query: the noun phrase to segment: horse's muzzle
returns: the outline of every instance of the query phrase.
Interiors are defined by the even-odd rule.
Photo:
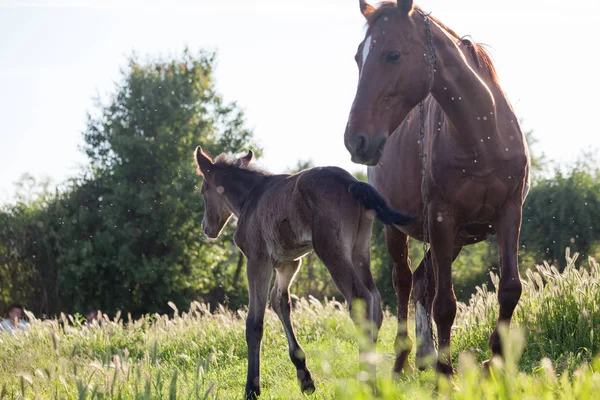
[[[346,148],[350,153],[352,162],[369,166],[373,166],[377,164],[382,154],[387,138],[388,137],[384,134],[375,135],[370,137],[363,133],[357,133],[348,140],[345,141]]]

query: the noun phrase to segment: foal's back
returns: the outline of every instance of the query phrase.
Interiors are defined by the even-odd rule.
[[[358,181],[350,173],[338,167],[316,167],[290,175],[268,175],[259,186],[253,190],[253,194],[244,207],[239,219],[237,237],[253,238],[252,242],[259,246],[255,251],[265,251],[278,260],[296,259],[312,249],[312,233],[315,220],[326,219],[332,221],[332,231],[356,227],[346,226],[349,219],[356,224],[361,210],[360,204],[352,198],[348,190],[349,185]],[[345,219],[344,216],[353,216]]]

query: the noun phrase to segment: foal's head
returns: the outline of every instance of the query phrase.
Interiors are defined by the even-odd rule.
[[[195,157],[198,173],[204,177],[203,183],[200,191],[203,197],[205,205],[205,209],[202,224],[203,230],[208,237],[212,239],[217,239],[224,227],[233,214],[233,209],[231,203],[224,194],[225,190],[224,187],[227,176],[226,171],[233,166],[241,168],[247,167],[253,157],[253,153],[250,149],[245,156],[237,159],[233,162],[219,163],[219,157],[215,163],[208,154],[204,153],[202,149],[198,146],[195,151]]]
[[[348,120],[345,133],[345,145],[351,155],[352,161],[367,165],[374,165],[378,162],[387,138],[402,122],[411,109],[427,96],[430,83],[430,67],[424,55],[428,53],[428,39],[422,17],[417,10],[413,10],[413,0],[398,0],[397,3],[385,2],[376,9],[364,0],[360,0],[360,9],[368,24],[368,28],[364,40],[359,44],[355,58],[359,71],[358,87]]]

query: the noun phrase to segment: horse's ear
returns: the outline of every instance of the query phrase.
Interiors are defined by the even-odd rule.
[[[244,167],[249,165],[253,158],[254,154],[252,150],[248,150],[248,152],[244,157],[240,158],[240,162],[243,167],[244,165]]]
[[[209,155],[203,152],[202,147],[198,146],[195,151],[195,159],[199,174],[202,175],[211,169],[212,166],[214,165]]]
[[[409,14],[412,11],[413,7],[413,0],[397,0],[397,7],[401,13],[405,14]]]
[[[375,8],[366,2],[366,0],[359,0],[360,10],[364,17],[367,18],[374,10],[375,12]]]

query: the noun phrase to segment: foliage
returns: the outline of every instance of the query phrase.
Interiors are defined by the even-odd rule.
[[[120,309],[138,315],[144,312],[165,311],[169,300],[181,305],[210,293],[222,302],[225,298],[213,290],[217,281],[223,286],[222,292],[233,291],[238,282],[232,282],[239,254],[231,239],[232,227],[218,244],[204,244],[200,225],[203,215],[203,204],[196,189],[200,181],[196,173],[192,153],[198,144],[213,154],[241,152],[251,146],[259,156],[261,151],[252,140],[252,133],[244,127],[243,113],[233,104],[224,104],[215,90],[212,78],[214,55],[202,52],[195,57],[186,50],[179,59],[142,62],[132,57],[107,105],[99,105],[95,117],[89,116],[83,149],[90,159],[89,168],[82,176],[68,183],[62,193],[50,196],[42,202],[20,203],[5,210],[0,216],[4,223],[0,229],[2,282],[20,274],[49,281],[45,286],[31,278],[28,298],[12,289],[2,287],[2,297],[28,301],[28,309],[51,314],[64,310],[74,312],[96,307],[113,314]],[[37,293],[54,290],[51,301],[36,301]],[[234,300],[245,295],[232,294]]]
[[[82,325],[78,317],[63,315],[58,319],[44,321],[33,319],[29,331],[0,335],[0,398],[41,397],[70,398],[241,398],[246,372],[245,319],[247,310],[231,311],[222,307],[213,312],[204,304],[193,302],[187,312],[179,312],[175,306],[171,315],[148,314],[137,320],[102,317],[102,324]],[[523,297],[515,316],[515,329],[504,334],[508,357],[503,368],[494,368],[489,379],[483,378],[478,361],[488,356],[487,341],[497,315],[496,294],[481,286],[468,304],[460,304],[453,339],[454,361],[458,371],[455,382],[459,391],[450,391],[443,381],[438,384],[432,371],[412,373],[395,382],[390,377],[396,322],[393,316],[386,314],[378,345],[378,373],[381,399],[432,398],[439,394],[452,399],[493,398],[501,399],[531,398],[593,399],[600,388],[600,359],[594,357],[598,352],[600,339],[592,330],[600,324],[599,300],[600,266],[592,261],[588,267],[576,267],[574,256],[562,274],[549,266],[540,266],[526,274]],[[294,323],[299,340],[307,353],[307,362],[318,385],[314,399],[370,399],[375,398],[358,371],[357,332],[342,303],[302,298],[295,302]],[[286,338],[277,316],[268,309],[265,320],[265,332],[262,349],[262,384],[264,398],[304,398],[298,387],[293,366],[288,358]]]
[[[522,242],[528,253],[538,262],[547,260],[559,264],[559,258],[564,248],[568,246],[584,255],[595,255],[596,246],[600,238],[600,170],[591,155],[584,155],[568,172],[564,172],[559,168],[555,168],[555,172],[553,177],[541,180],[532,187],[525,204],[523,219]]]
[[[600,338],[594,330],[600,325],[600,292],[598,288],[600,284],[600,265],[591,257],[587,266],[576,267],[577,253],[572,257],[568,248],[566,254],[566,266],[562,274],[557,268],[546,263],[535,267],[535,271],[528,268],[523,279],[524,289],[513,318],[515,324],[525,329],[525,339],[528,345],[524,350],[521,366],[527,370],[535,370],[537,361],[544,357],[551,359],[556,364],[559,373],[565,370],[572,372],[584,361],[589,361],[600,352]],[[464,348],[468,345],[478,348],[485,348],[490,330],[498,316],[497,296],[485,287],[477,287],[477,293],[472,296],[468,305],[459,304],[459,312],[455,323],[457,327],[455,331],[456,345]],[[491,273],[493,287],[497,290],[499,282],[498,275]],[[487,355],[482,352],[475,354],[479,360],[483,360]]]

